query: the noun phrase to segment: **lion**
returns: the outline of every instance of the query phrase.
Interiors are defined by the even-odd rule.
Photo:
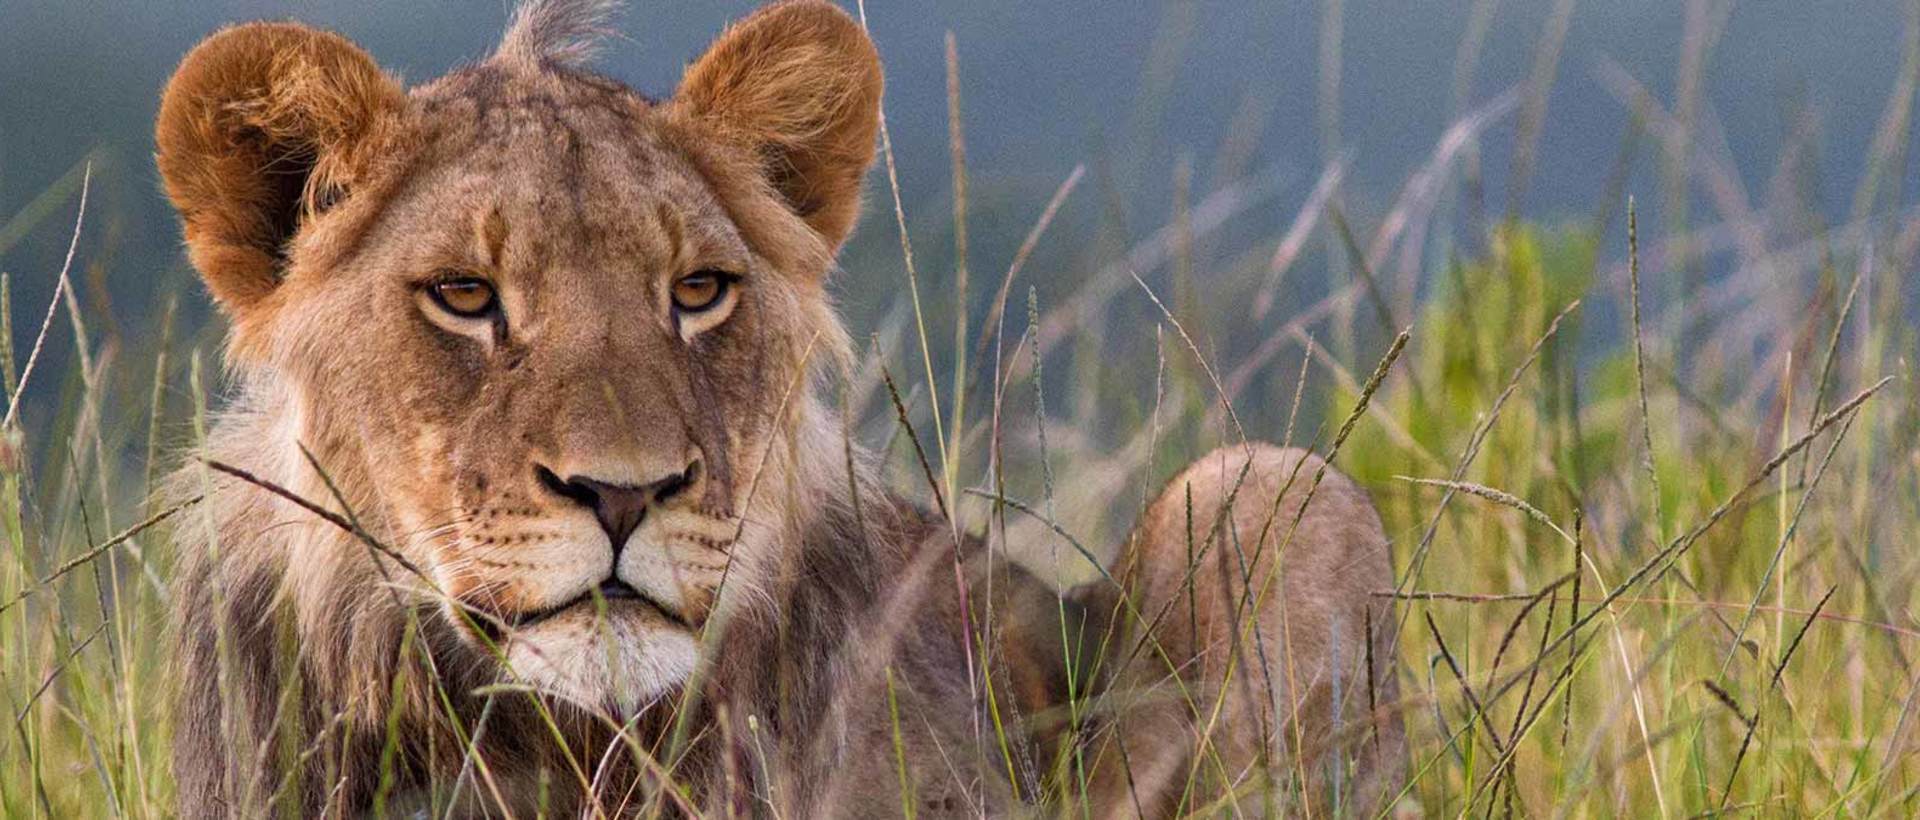
[[[345,37],[290,22],[245,23],[212,34],[185,57],[163,92],[156,128],[157,164],[192,262],[229,325],[224,353],[232,390],[169,491],[199,505],[175,530],[173,766],[182,816],[422,814],[472,816],[707,814],[983,816],[1084,806],[1100,816],[1284,805],[1320,811],[1377,806],[1404,776],[1384,613],[1369,609],[1369,591],[1392,585],[1389,545],[1365,492],[1312,455],[1249,441],[1228,446],[1187,468],[1149,508],[1102,580],[1062,590],[989,549],[945,512],[887,488],[829,396],[852,348],[826,288],[837,251],[854,227],[881,117],[882,64],[862,25],[826,0],[776,1],[727,28],[664,99],[650,99],[587,67],[612,4],[587,0],[528,0],[491,57],[408,89]]]

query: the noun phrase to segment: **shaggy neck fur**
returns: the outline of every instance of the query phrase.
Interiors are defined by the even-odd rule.
[[[564,742],[556,741],[527,695],[477,696],[474,691],[500,680],[498,665],[444,622],[419,580],[354,536],[259,487],[190,465],[174,477],[176,495],[207,494],[194,517],[178,529],[181,623],[215,621],[180,635],[183,681],[219,681],[212,689],[184,692],[176,739],[184,806],[253,806],[277,798],[305,810],[370,808],[377,800],[460,790],[468,800],[520,802],[546,777],[556,801],[585,791],[566,785],[587,772],[601,801],[614,805],[660,796],[615,741],[608,725],[563,705],[548,705]],[[932,572],[949,555],[944,528],[902,500],[876,490],[862,452],[846,453],[838,429],[812,397],[796,404],[788,441],[770,448],[768,471],[790,478],[758,492],[782,494],[790,543],[764,581],[767,604],[726,607],[709,627],[697,697],[671,696],[634,717],[629,737],[683,783],[706,784],[703,801],[780,793],[783,804],[816,804],[830,788],[814,776],[845,755],[847,712],[866,705],[859,680],[873,676],[875,635],[944,663],[961,648],[957,612],[924,596],[952,589]],[[293,391],[255,378],[209,433],[208,457],[243,469],[354,519],[385,542],[396,543],[376,492],[358,473],[359,454],[342,442],[303,442],[305,416]],[[746,752],[753,732],[774,759],[762,767]],[[301,451],[303,443],[330,472],[324,481]],[[382,765],[398,777],[382,791]],[[735,785],[731,798],[715,790],[726,782]],[[929,613],[935,634],[919,634]],[[401,745],[387,750],[389,728]]]

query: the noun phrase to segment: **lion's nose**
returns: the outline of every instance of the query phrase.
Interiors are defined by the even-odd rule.
[[[601,527],[610,540],[616,562],[628,539],[644,520],[649,507],[681,493],[698,480],[700,465],[697,460],[682,471],[643,485],[634,485],[611,483],[580,475],[561,477],[543,466],[535,467],[539,480],[548,489],[592,511]]]

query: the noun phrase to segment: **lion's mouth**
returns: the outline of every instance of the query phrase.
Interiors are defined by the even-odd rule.
[[[513,621],[514,628],[528,628],[580,606],[594,607],[596,598],[605,602],[609,613],[617,606],[642,606],[652,609],[679,626],[691,630],[691,626],[681,615],[662,603],[616,577],[609,577],[597,587],[556,605],[524,612]]]

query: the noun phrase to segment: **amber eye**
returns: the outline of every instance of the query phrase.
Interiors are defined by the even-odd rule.
[[[721,271],[702,270],[681,278],[674,283],[672,290],[672,299],[676,308],[685,313],[696,313],[716,307],[724,298],[735,276]]]
[[[469,277],[463,277],[435,283],[429,286],[429,292],[438,304],[452,314],[467,318],[480,318],[493,311],[498,303],[494,287],[485,280]]]

